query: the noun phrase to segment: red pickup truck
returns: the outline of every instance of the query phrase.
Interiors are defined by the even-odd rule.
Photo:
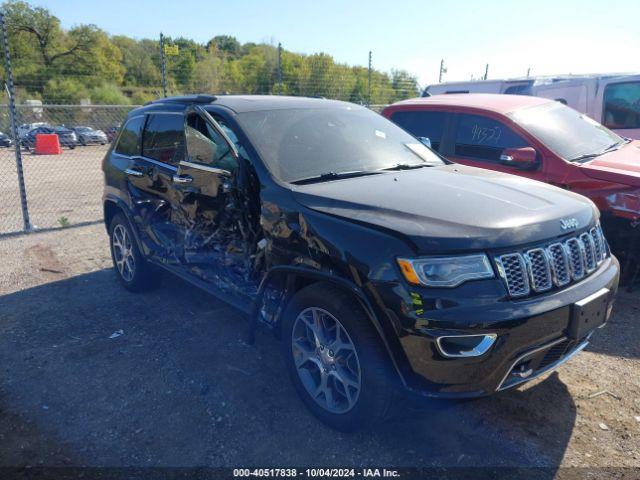
[[[450,94],[401,101],[386,108],[382,113],[407,131],[431,145],[433,149],[454,162],[523,176],[561,187],[585,195],[595,202],[602,214],[602,222],[613,251],[623,260],[625,280],[630,284],[640,273],[640,143],[620,136],[588,117],[556,101],[530,96],[490,94]]]

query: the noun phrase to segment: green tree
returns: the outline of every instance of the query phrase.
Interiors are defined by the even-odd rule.
[[[121,61],[120,51],[111,42],[108,36],[94,25],[80,25],[68,31],[64,31],[60,25],[60,21],[47,10],[40,7],[34,7],[23,1],[9,1],[3,5],[15,67],[17,83],[25,84],[27,88],[36,91],[42,91],[51,79],[61,77],[78,77],[79,82],[89,86],[95,85],[106,80],[120,82],[124,71]]]
[[[94,25],[79,25],[67,30],[63,29],[58,18],[45,8],[33,6],[22,0],[9,0],[3,4],[5,11],[17,90],[21,99],[37,98],[56,103],[78,103],[81,99],[90,97],[93,103],[144,103],[161,91],[161,58],[158,39],[136,39],[121,35],[111,37]],[[370,85],[368,68],[337,63],[328,53],[307,55],[282,50],[282,85],[278,84],[278,50],[273,44],[241,43],[233,36],[217,35],[204,45],[187,38],[167,38],[166,43],[178,46],[178,55],[166,57],[168,89],[170,93],[211,92],[310,95],[341,99],[358,103],[383,104],[418,95],[419,89],[415,77],[402,70],[387,73],[376,70],[371,71]]]
[[[89,98],[88,90],[80,83],[74,79],[66,78],[60,79],[50,79],[45,85],[43,91],[43,99],[46,104],[80,104],[81,100]]]
[[[216,50],[232,59],[236,59],[240,57],[242,53],[242,46],[235,37],[227,35],[220,35],[214,37],[209,41],[207,45],[208,49],[212,49]]]
[[[394,96],[393,100],[396,101],[415,97],[420,94],[420,89],[416,77],[410,74],[405,70],[392,70],[391,77],[392,75],[392,87],[394,91]]]
[[[146,39],[141,40],[137,40],[124,36],[115,36],[111,38],[113,43],[120,51],[121,59],[121,63],[124,70],[123,82],[125,85],[138,86],[156,86],[161,84],[161,78],[159,48],[158,42]]]
[[[89,96],[93,104],[114,105],[127,105],[131,103],[130,99],[124,95],[117,85],[105,83],[91,89],[89,92]]]

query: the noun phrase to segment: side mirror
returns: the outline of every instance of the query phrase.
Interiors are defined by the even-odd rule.
[[[500,157],[500,160],[504,165],[519,169],[525,170],[534,168],[537,164],[537,153],[535,149],[531,147],[524,147],[522,148],[510,148],[504,149]]]
[[[429,148],[432,148],[432,144],[431,143],[430,138],[426,137],[418,137],[418,140],[424,145]]]

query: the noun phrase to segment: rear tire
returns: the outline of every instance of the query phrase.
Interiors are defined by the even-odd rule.
[[[391,367],[388,355],[382,345],[378,334],[355,298],[350,294],[329,284],[317,283],[306,287],[295,294],[286,307],[281,327],[283,352],[292,382],[308,409],[325,424],[339,431],[349,432],[372,426],[386,418],[394,397],[393,383],[398,378]]]
[[[154,289],[158,284],[159,273],[144,258],[137,245],[130,223],[123,213],[119,213],[114,216],[109,227],[110,249],[115,272],[120,282],[129,290],[133,292],[139,292]]]

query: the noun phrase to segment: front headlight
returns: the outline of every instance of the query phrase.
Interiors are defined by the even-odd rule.
[[[398,258],[397,261],[406,280],[412,284],[430,287],[455,287],[470,280],[493,278],[494,273],[488,258],[485,254],[474,254],[461,256],[443,257],[427,257],[412,259]]]

